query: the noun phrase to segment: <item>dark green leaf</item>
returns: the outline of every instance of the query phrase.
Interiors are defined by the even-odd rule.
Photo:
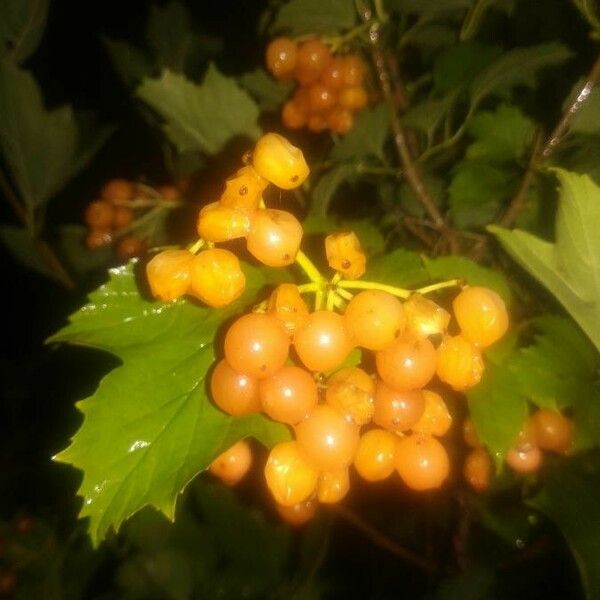
[[[3,0],[0,4],[0,58],[7,58],[17,63],[22,63],[35,51],[39,44],[45,28],[49,4],[49,0]]]
[[[354,180],[355,168],[352,164],[347,163],[343,163],[334,166],[320,177],[312,192],[311,207],[311,215],[320,218],[325,218],[329,210],[329,206],[337,191],[343,184]]]
[[[7,248],[14,259],[23,265],[43,275],[54,279],[55,275],[42,258],[35,240],[31,237],[29,232],[24,228],[12,226],[0,226],[0,238]]]
[[[139,49],[135,46],[126,42],[103,37],[102,40],[111,59],[114,68],[127,87],[133,87],[139,84],[141,80],[151,75],[153,68],[151,63],[147,56]]]
[[[455,43],[458,37],[456,29],[446,24],[435,22],[431,22],[427,19],[423,18],[403,34],[400,40],[400,46],[415,46],[419,48],[422,53],[427,54],[432,53],[442,47],[451,45]]]
[[[425,216],[425,210],[423,205],[412,188],[408,183],[404,182],[399,186],[398,193],[398,200],[403,211],[410,215],[421,218]],[[421,173],[422,181],[433,198],[434,202],[439,208],[445,199],[445,182],[440,178],[430,175],[427,173]]]
[[[462,12],[471,6],[471,0],[386,0],[386,7],[390,10],[396,10],[404,13],[415,14],[426,17],[431,18],[437,17],[449,12],[457,11]]]
[[[427,136],[428,141],[430,144],[436,131],[451,110],[458,96],[456,93],[449,93],[441,98],[428,98],[414,105],[405,113],[401,117],[402,123],[407,127],[420,131]]]
[[[240,84],[256,101],[261,110],[269,112],[279,110],[281,106],[290,93],[294,86],[289,82],[279,82],[269,75],[264,69],[259,68],[242,75],[238,78]]]
[[[429,276],[423,265],[421,258],[417,253],[402,249],[398,249],[391,252],[376,257],[367,263],[367,272],[364,279],[410,288],[423,284],[429,281]]]
[[[350,29],[355,23],[357,17],[353,0],[291,0],[282,6],[273,25],[273,31],[284,31],[294,36],[306,34],[321,34],[334,33],[344,29]]]

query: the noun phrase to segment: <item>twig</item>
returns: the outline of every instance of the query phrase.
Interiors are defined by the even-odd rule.
[[[31,228],[30,217],[21,204],[3,172],[0,169],[0,187],[17,218],[29,229]]]
[[[403,560],[409,562],[427,572],[435,572],[439,569],[435,563],[426,559],[399,545],[385,536],[366,522],[350,509],[342,505],[338,504],[330,507],[333,512],[353,525],[363,533],[376,545],[388,551]]]

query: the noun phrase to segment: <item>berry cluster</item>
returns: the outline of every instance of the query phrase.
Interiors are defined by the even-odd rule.
[[[270,72],[279,80],[295,79],[299,85],[291,99],[286,102],[282,109],[282,119],[285,126],[294,129],[306,127],[313,132],[320,132],[329,129],[338,134],[346,134],[353,128],[354,114],[365,108],[368,103],[368,94],[363,84],[365,71],[364,64],[357,54],[333,55],[327,45],[319,39],[312,39],[299,43],[285,37],[280,37],[271,41],[266,52],[266,65]]]

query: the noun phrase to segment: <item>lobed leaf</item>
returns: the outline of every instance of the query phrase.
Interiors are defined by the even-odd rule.
[[[240,85],[247,90],[250,95],[254,98],[261,110],[269,112],[279,110],[284,101],[289,95],[293,87],[292,82],[281,82],[276,80],[272,77],[262,68],[258,68],[250,72],[241,75],[238,79]]]
[[[271,29],[275,31],[283,31],[293,36],[308,34],[314,35],[331,33],[350,28],[356,23],[356,12],[353,0],[290,0],[281,7]]]

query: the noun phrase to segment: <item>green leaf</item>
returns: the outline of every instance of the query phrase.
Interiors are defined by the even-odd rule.
[[[442,16],[447,12],[462,11],[470,7],[472,0],[386,0],[386,8],[410,14],[414,14],[431,18]]]
[[[582,579],[587,598],[594,600],[600,597],[600,469],[597,455],[584,455],[576,459],[560,461],[546,475],[544,488],[538,495],[527,503],[543,513],[556,524],[564,536],[576,562]]]
[[[142,79],[149,77],[153,69],[152,65],[148,57],[137,47],[129,43],[104,37],[101,39],[108,53],[114,68],[126,86],[133,87],[139,84]]]
[[[208,399],[206,376],[215,360],[213,342],[217,329],[226,317],[240,308],[240,304],[218,311],[199,307],[183,300],[168,305],[144,300],[139,294],[132,263],[110,271],[110,281],[91,294],[88,303],[72,316],[69,325],[48,340],[91,346],[109,351],[119,357],[123,364],[104,378],[95,394],[77,405],[84,415],[84,421],[69,447],[54,458],[83,470],[85,477],[78,493],[84,498],[80,517],[89,517],[89,531],[96,545],[112,527],[118,529],[122,522],[144,506],[151,504],[173,519],[177,497],[195,475],[208,467],[216,456],[241,438],[251,436],[268,445],[289,437],[288,429],[257,414],[235,419],[218,410]],[[257,269],[248,272],[248,299],[266,282]]]
[[[583,102],[579,109],[575,113],[569,125],[569,130],[571,133],[588,134],[600,134],[600,90],[596,85],[590,89],[584,88],[585,80],[581,79],[575,85],[571,93],[563,105],[563,110],[565,110],[575,101],[582,90],[589,95],[585,98],[580,98]]]
[[[391,252],[377,256],[371,261],[367,262],[367,272],[363,279],[409,288],[409,289],[425,283],[429,280],[429,276],[423,265],[421,258],[417,253],[402,249],[397,249]]]
[[[425,217],[425,210],[423,205],[410,185],[404,181],[400,185],[398,189],[398,199],[402,209],[409,215],[421,218]],[[421,175],[423,183],[432,196],[435,205],[439,208],[442,204],[445,198],[445,181],[424,171]]]
[[[346,163],[337,164],[320,177],[312,192],[311,199],[311,215],[321,219],[325,218],[329,210],[330,205],[337,191],[344,183],[354,180],[355,168],[352,164]]]
[[[4,0],[0,4],[0,59],[7,58],[17,63],[22,63],[33,54],[40,42],[45,28],[49,4],[49,0]]]
[[[475,77],[470,86],[471,112],[486,98],[491,95],[507,96],[515,86],[526,86],[531,87],[535,85],[537,76],[542,69],[560,65],[567,61],[572,55],[571,51],[563,45],[557,42],[553,42],[529,47],[511,49],[503,54]]]
[[[428,98],[410,107],[408,111],[401,116],[402,123],[407,127],[420,131],[427,136],[428,143],[432,143],[435,132],[449,113],[458,97],[457,93],[449,93],[441,98]]]
[[[356,12],[353,0],[290,0],[281,7],[272,27],[273,31],[284,31],[293,36],[308,34],[314,35],[332,33],[351,28],[356,23]]]
[[[54,279],[55,274],[42,259],[35,241],[26,229],[19,227],[4,225],[0,227],[0,238],[7,248],[14,259],[23,265],[47,277]]]
[[[184,76],[165,71],[159,79],[146,79],[137,90],[137,94],[165,120],[164,130],[171,141],[176,145],[180,152],[191,151],[201,151],[208,154],[217,154],[235,136],[246,136],[255,140],[261,133],[257,123],[259,112],[258,107],[245,91],[240,88],[234,80],[223,75],[211,63],[201,86],[188,81]]]
[[[510,255],[557,298],[578,323],[596,346],[600,350],[600,242],[597,233],[600,222],[600,189],[587,175],[579,175],[558,169],[554,169],[561,184],[559,208],[556,221],[556,243],[550,243],[521,230],[510,231],[494,226],[488,228],[494,234]]]
[[[241,86],[247,90],[250,95],[254,98],[262,111],[272,112],[279,109],[294,87],[293,83],[289,82],[280,82],[271,77],[264,69],[258,68],[253,71],[241,75],[238,79]]]

